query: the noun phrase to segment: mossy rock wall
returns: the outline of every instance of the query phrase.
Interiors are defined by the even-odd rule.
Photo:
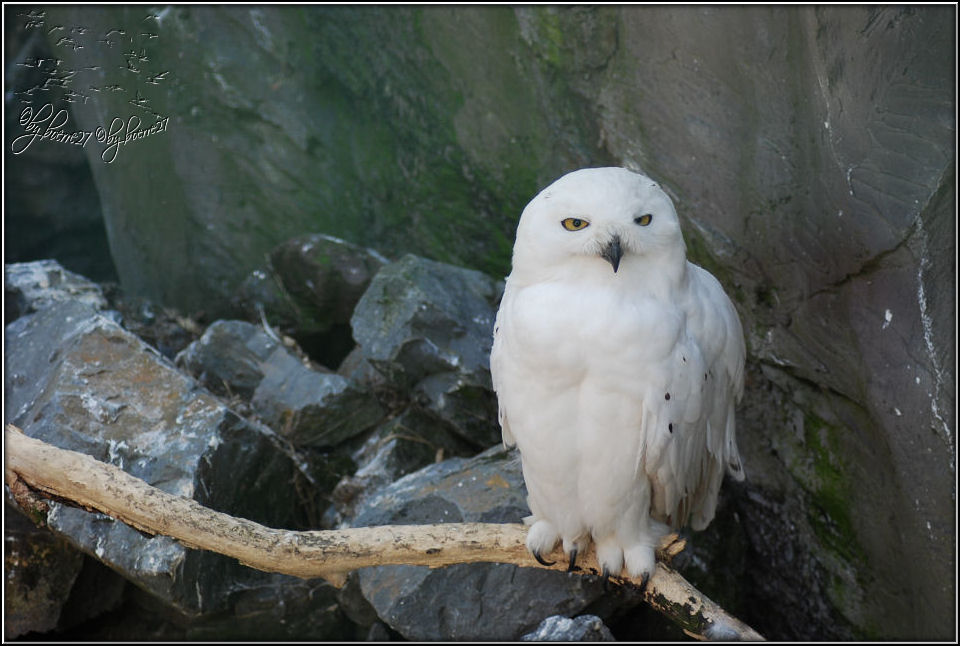
[[[101,202],[115,266],[126,290],[189,310],[220,311],[249,271],[279,242],[310,231],[331,234],[397,258],[407,251],[501,276],[507,273],[515,223],[526,201],[560,174],[583,166],[622,165],[649,173],[671,193],[680,212],[691,258],[715,273],[735,300],[747,335],[751,367],[740,433],[749,485],[734,492],[747,523],[760,497],[793,514],[776,526],[812,559],[808,596],[820,596],[836,627],[792,626],[792,635],[949,639],[954,628],[955,480],[955,6],[597,7],[242,7],[172,6],[164,8],[55,6],[46,8],[46,26],[85,26],[65,43],[60,32],[46,32],[51,50],[77,72],[71,81],[88,99],[70,102],[71,121],[86,132],[136,114],[149,126],[156,113],[170,119],[164,132],[123,145],[109,164],[96,141],[85,147]],[[745,569],[778,576],[750,527],[742,528],[753,543]]]

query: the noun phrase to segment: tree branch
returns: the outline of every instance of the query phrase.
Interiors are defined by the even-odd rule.
[[[380,565],[421,565],[435,568],[459,563],[482,562],[510,563],[522,567],[541,567],[524,547],[527,530],[523,525],[474,523],[365,527],[337,530],[299,532],[274,529],[205,508],[193,500],[165,493],[117,468],[80,453],[64,450],[27,436],[10,423],[5,428],[5,480],[18,504],[34,518],[44,503],[38,494],[108,515],[146,533],[170,536],[189,548],[210,550],[235,558],[248,567],[306,578],[321,577],[341,587],[349,570]],[[682,627],[689,636],[701,639],[763,640],[758,633],[726,612],[661,561],[643,591],[644,600]],[[593,547],[578,558],[581,574],[597,574],[600,570]],[[557,564],[545,569],[566,570],[566,560],[559,546],[549,558]],[[663,545],[658,556],[666,560],[683,548],[680,542]],[[610,579],[615,583],[640,586],[641,581],[624,577]]]

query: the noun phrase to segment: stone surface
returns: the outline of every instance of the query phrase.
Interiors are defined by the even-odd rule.
[[[259,322],[262,316],[273,326],[294,337],[309,354],[326,366],[335,369],[353,346],[350,328],[350,320],[354,307],[376,273],[388,260],[374,251],[325,234],[309,234],[284,241],[270,252],[266,267],[256,270],[243,282],[234,300],[235,305],[243,312],[247,320]]]
[[[276,353],[280,362],[297,361],[288,350],[265,332],[260,327],[244,321],[228,320],[219,320],[212,323],[198,340],[190,345],[176,358],[176,362],[196,377],[199,382],[217,394],[235,393],[247,399],[251,397],[264,377],[267,364]]]
[[[316,448],[332,447],[371,428],[384,417],[384,412],[372,393],[339,375],[313,369],[293,352],[257,326],[243,321],[216,321],[207,328],[202,337],[185,349],[177,359],[206,386],[217,393],[235,393],[249,400],[253,411],[296,446]]]
[[[454,432],[482,449],[500,441],[495,400],[490,380],[489,360],[498,284],[480,272],[433,261],[409,254],[380,270],[357,305],[351,320],[354,336],[364,357],[390,382],[405,390],[412,389],[421,405],[448,423]]]
[[[610,631],[599,617],[591,615],[583,615],[573,618],[556,615],[544,619],[536,630],[523,636],[521,641],[562,641],[566,642],[587,641],[616,641]]]
[[[126,595],[134,587],[119,574],[95,558],[84,554],[82,567],[70,591],[70,595],[62,610],[57,632],[71,630],[94,621],[103,621],[105,617],[121,608]]]
[[[502,564],[462,564],[434,570],[415,566],[388,566],[362,569],[358,575],[362,594],[389,627],[411,640],[515,640],[538,625],[543,618],[555,614],[577,614],[602,597],[602,585],[597,578]],[[471,459],[454,458],[422,469],[373,494],[358,510],[352,526],[462,522],[517,522],[529,513],[525,502],[525,490],[516,453],[497,446]]]
[[[290,448],[268,428],[243,420],[176,370],[168,360],[81,301],[61,301],[19,318],[6,326],[6,420],[20,426],[28,435],[115,465],[169,493],[190,497],[205,506],[275,527],[296,527],[300,515],[293,484],[300,476]],[[147,537],[122,523],[103,516],[53,503],[45,521],[52,530],[160,599],[175,611],[192,615],[223,612],[234,579],[245,569],[232,559],[206,552],[189,550],[167,537]]]
[[[403,476],[448,457],[469,457],[475,453],[471,445],[450,432],[444,422],[412,405],[397,416],[382,424],[352,456],[357,466],[355,473],[342,479],[334,490],[332,496],[339,522],[354,516],[357,506],[369,495]]]
[[[4,635],[9,638],[20,637],[32,632],[43,633],[56,628],[72,587],[80,572],[84,556],[61,537],[37,528],[21,514],[7,506],[4,519],[4,571],[5,575],[4,596]]]
[[[356,385],[340,375],[314,371],[304,366],[291,356],[284,360],[266,365],[267,371],[253,395],[251,405],[258,415],[296,446],[318,448],[333,447],[372,428],[384,417],[384,411],[370,391]]]
[[[342,639],[351,632],[351,623],[337,605],[338,590],[322,579],[304,579],[283,575],[267,575],[257,572],[253,577],[237,577],[234,581],[227,600],[230,612],[184,623],[184,639],[191,641],[269,641],[280,642],[288,640],[323,641]]]
[[[6,323],[28,313],[35,312],[55,302],[70,301],[83,303],[93,310],[99,310],[107,308],[107,302],[100,287],[86,278],[65,269],[56,260],[41,260],[32,262],[5,264],[4,274]]]

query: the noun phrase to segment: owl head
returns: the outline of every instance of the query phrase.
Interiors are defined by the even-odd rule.
[[[581,169],[564,175],[542,191],[525,207],[518,226],[513,260],[514,272],[526,268],[543,270],[564,265],[592,272],[605,267],[605,271],[613,274],[628,266],[638,269],[653,263],[665,270],[670,264],[685,263],[685,247],[677,215],[669,196],[650,178],[623,168],[606,167]]]

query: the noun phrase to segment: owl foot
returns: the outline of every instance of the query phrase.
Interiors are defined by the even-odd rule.
[[[575,546],[569,553],[569,561],[568,565],[567,572],[572,572],[576,570],[576,561],[578,550]]]
[[[530,528],[527,535],[526,546],[535,559],[541,564],[549,567],[555,563],[543,560],[541,554],[551,552],[554,548],[559,538],[556,528],[550,522],[543,520],[536,520]]]
[[[631,577],[641,577],[645,580],[649,579],[656,566],[654,547],[643,543],[638,543],[626,548],[624,552],[624,559],[626,568]]]
[[[603,572],[608,575],[619,575],[623,568],[623,551],[614,534],[596,541],[597,558]]]

